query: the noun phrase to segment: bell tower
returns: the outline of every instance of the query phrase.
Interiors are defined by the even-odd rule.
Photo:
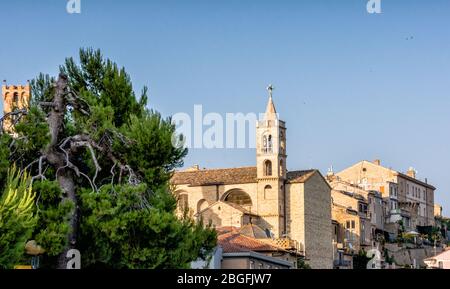
[[[275,238],[280,238],[285,232],[285,224],[284,220],[285,216],[285,197],[286,163],[286,127],[284,122],[279,120],[273,100],[273,88],[271,84],[268,88],[269,98],[264,116],[261,120],[257,122],[256,135],[256,155],[257,169],[258,191],[258,214],[267,222],[270,227],[269,229],[273,234]]]
[[[2,95],[3,111],[3,115],[10,113],[18,109],[28,108],[30,100],[31,94],[31,89],[29,81],[26,85],[7,85],[6,80],[4,80],[2,86]],[[14,116],[11,116],[4,119],[2,126],[4,132],[13,134],[14,129],[13,124]]]

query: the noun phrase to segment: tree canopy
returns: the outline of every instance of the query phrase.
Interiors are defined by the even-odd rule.
[[[125,70],[112,61],[104,58],[99,50],[80,49],[79,61],[69,57],[60,68],[60,73],[57,78],[41,73],[32,83],[32,96],[31,107],[19,116],[20,120],[15,126],[15,138],[4,133],[0,135],[0,186],[5,187],[4,179],[10,166],[14,164],[21,170],[28,170],[32,177],[33,189],[36,194],[37,222],[30,237],[45,249],[42,264],[46,267],[64,268],[67,262],[66,253],[69,249],[78,249],[81,253],[83,267],[132,268],[187,268],[192,260],[206,257],[216,245],[215,231],[189,219],[176,217],[176,200],[171,191],[169,181],[174,169],[182,165],[186,149],[174,146],[171,139],[176,130],[169,118],[164,118],[156,111],[147,109],[147,87],[136,97],[130,77]]]

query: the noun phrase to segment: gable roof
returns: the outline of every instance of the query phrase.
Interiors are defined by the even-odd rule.
[[[303,183],[308,180],[311,176],[315,174],[319,170],[301,170],[297,171],[291,171],[287,172],[287,179],[289,183]]]
[[[219,205],[228,206],[240,212],[244,215],[259,216],[255,214],[239,205],[230,202],[218,201],[197,213],[196,216],[198,216],[202,214],[206,211],[211,209],[211,208]]]
[[[222,185],[256,183],[257,181],[257,167],[241,167],[239,168],[217,169],[209,169],[190,171],[183,171],[175,172],[170,182],[175,185],[181,185],[183,184],[193,186]],[[300,170],[298,171],[291,171],[287,172],[287,183],[304,183],[313,175],[320,171],[316,170]]]
[[[239,167],[241,168],[218,169],[201,170],[193,171],[183,171],[174,173],[170,183],[177,185],[186,184],[193,186],[218,185],[235,184],[256,183],[256,178],[257,174],[256,167]]]
[[[395,176],[399,176],[413,182],[415,182],[430,189],[435,190],[437,189],[433,186],[427,183],[415,178],[409,176],[405,174],[390,168],[385,167],[380,164],[380,165],[374,163],[370,161],[364,160],[363,160],[343,170],[342,171],[342,172],[354,167],[364,165],[368,165],[382,169],[390,172]],[[339,173],[336,174],[339,175]]]

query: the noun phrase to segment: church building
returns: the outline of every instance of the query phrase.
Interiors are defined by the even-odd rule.
[[[304,255],[307,263],[313,268],[332,269],[333,263],[331,209],[331,189],[327,182],[317,169],[291,171],[287,171],[286,128],[286,123],[278,118],[272,95],[272,88],[268,87],[270,94],[264,118],[256,123],[256,166],[221,169],[201,169],[197,166],[183,171],[176,172],[171,181],[175,188],[175,193],[178,199],[179,212],[187,212],[195,218],[211,224],[217,228],[230,227],[241,228],[250,225],[265,234],[259,234],[258,238],[266,242],[292,248]]]

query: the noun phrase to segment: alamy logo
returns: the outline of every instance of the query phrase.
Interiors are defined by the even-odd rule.
[[[366,7],[367,8],[367,12],[371,14],[375,14],[373,13],[380,14],[381,12],[381,0],[369,0]]]
[[[68,251],[66,255],[66,258],[69,259],[67,263],[67,269],[81,269],[81,254],[79,250],[75,249],[72,249]]]
[[[66,7],[66,9],[67,13],[72,14],[81,14],[81,0],[68,0]]]
[[[172,137],[172,144],[176,147],[181,147],[199,149],[242,149],[247,148],[252,149],[256,148],[256,125],[259,119],[263,119],[265,114],[247,113],[226,113],[224,118],[222,114],[212,112],[204,114],[202,105],[194,105],[194,110],[193,119],[188,113],[177,113],[173,115],[172,122],[177,130]],[[278,120],[274,120],[274,125],[277,125]]]

